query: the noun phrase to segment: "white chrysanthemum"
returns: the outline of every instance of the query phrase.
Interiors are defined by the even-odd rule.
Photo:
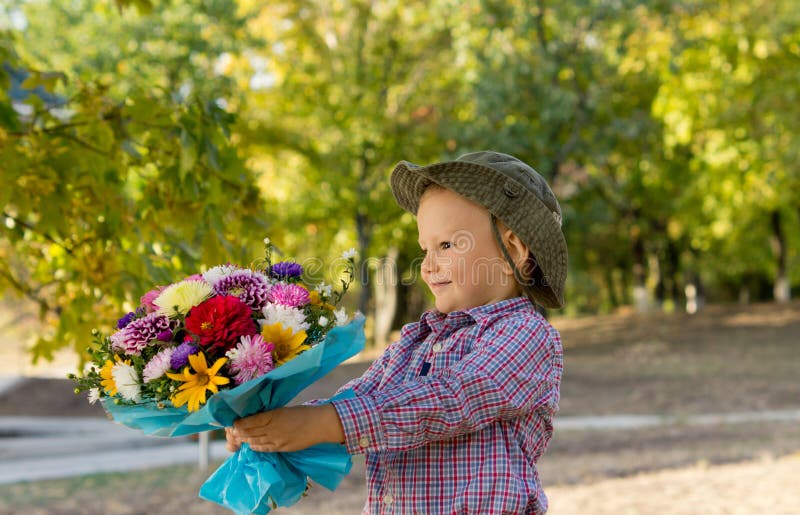
[[[265,318],[258,321],[263,325],[272,325],[276,323],[281,323],[284,328],[291,327],[293,334],[310,328],[310,324],[305,319],[303,311],[297,308],[278,304],[268,304],[261,310]]]
[[[329,321],[327,317],[323,316],[319,316],[321,317],[318,320],[318,324],[320,327],[324,327],[328,325]]]
[[[159,314],[172,318],[178,315],[185,315],[191,309],[211,297],[213,292],[212,287],[207,281],[193,280],[186,280],[171,285],[164,289],[154,301],[154,303],[159,309]]]
[[[342,307],[337,309],[333,311],[336,322],[336,327],[347,325],[349,318],[344,307]]]
[[[323,299],[327,299],[331,297],[332,293],[332,286],[326,283],[322,282],[322,283],[317,284],[314,288],[320,295]]]
[[[345,259],[353,259],[357,256],[357,252],[355,248],[350,248],[350,249],[344,252],[343,251],[342,257]]]
[[[153,356],[145,366],[142,373],[144,383],[147,383],[153,380],[161,377],[171,368],[170,361],[175,348],[173,347],[166,347]]]
[[[134,367],[124,362],[117,362],[112,369],[112,376],[117,387],[119,394],[126,400],[137,402],[141,400],[141,387],[139,381],[138,375]]]
[[[93,405],[94,404],[100,399],[100,392],[99,388],[91,388],[88,392],[88,399],[89,403]]]
[[[212,268],[202,274],[204,280],[209,283],[213,288],[221,279],[230,275],[234,272],[242,269],[236,265],[230,264],[225,265],[219,265]]]

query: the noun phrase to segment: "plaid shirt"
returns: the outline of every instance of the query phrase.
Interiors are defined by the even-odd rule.
[[[366,453],[368,498],[363,513],[430,514],[537,514],[547,512],[547,503],[535,465],[552,436],[552,419],[557,410],[563,363],[560,336],[524,296],[445,315],[434,311],[425,312],[419,322],[403,326],[400,340],[390,345],[363,375],[342,387],[353,389],[357,397],[333,402],[342,422],[348,451],[352,454]]]

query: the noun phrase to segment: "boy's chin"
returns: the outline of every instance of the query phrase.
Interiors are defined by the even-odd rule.
[[[437,310],[441,313],[445,314],[449,314],[453,312],[463,310],[468,308],[459,306],[451,302],[446,301],[442,299],[437,298],[435,302],[435,306]]]
[[[444,314],[449,314],[449,313],[454,310],[450,308],[450,304],[441,300],[437,298],[436,297],[434,305],[437,311]]]

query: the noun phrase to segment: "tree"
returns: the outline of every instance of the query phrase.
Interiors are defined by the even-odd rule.
[[[390,194],[388,174],[400,158],[428,162],[439,158],[444,148],[436,138],[443,111],[450,110],[453,79],[447,68],[452,59],[452,38],[445,2],[348,2],[284,1],[265,4],[250,29],[268,43],[242,63],[240,72],[260,79],[250,82],[251,92],[237,131],[265,182],[269,197],[280,207],[283,232],[278,237],[286,246],[312,253],[332,246],[348,246],[355,242],[362,256],[373,256],[362,265],[360,309],[371,312],[371,287],[382,287],[374,281],[376,267],[387,265],[383,257],[396,255],[400,261],[390,273],[391,290],[381,295],[396,297],[398,276],[407,272],[415,243],[413,217],[403,214]]]
[[[582,305],[592,311],[626,302],[628,285],[632,283],[637,305],[646,310],[649,255],[661,246],[672,198],[661,195],[680,181],[659,183],[668,161],[663,152],[660,121],[651,115],[651,106],[658,90],[659,70],[665,60],[658,51],[667,45],[658,4],[637,2],[592,2],[554,4],[539,2],[477,2],[480,20],[464,34],[462,75],[469,78],[465,100],[469,117],[451,131],[458,148],[492,147],[511,153],[534,165],[553,185],[563,204],[566,235],[571,248],[569,290],[572,306]],[[598,299],[599,291],[607,292],[605,301]]]
[[[776,300],[789,300],[791,262],[797,260],[797,239],[790,237],[799,233],[796,205],[800,205],[800,171],[797,161],[800,114],[797,99],[797,70],[800,63],[800,18],[792,2],[777,0],[752,3],[722,2],[712,4],[689,2],[676,12],[675,25],[681,29],[673,54],[672,68],[666,69],[656,111],[667,125],[666,142],[669,147],[684,146],[691,150],[691,169],[699,176],[693,196],[697,206],[691,237],[695,244],[712,257],[705,262],[709,280],[742,284],[749,277],[771,277],[774,284],[773,295]]]
[[[122,311],[138,304],[138,297],[155,284],[166,284],[198,270],[200,266],[232,260],[252,260],[267,226],[254,176],[244,165],[228,137],[233,117],[223,108],[225,85],[215,85],[196,69],[186,69],[172,80],[159,74],[168,72],[143,65],[122,66],[130,56],[99,53],[97,68],[83,68],[83,57],[96,51],[89,45],[82,49],[74,42],[87,34],[96,36],[98,45],[112,45],[100,35],[127,34],[131,26],[151,26],[150,38],[161,32],[163,42],[173,36],[162,24],[169,16],[143,17],[126,10],[127,20],[100,5],[75,2],[61,12],[60,22],[78,24],[82,31],[65,30],[66,38],[52,40],[53,17],[36,15],[49,6],[32,2],[21,4],[29,23],[21,38],[15,33],[3,33],[4,68],[0,69],[0,160],[5,187],[0,192],[3,220],[0,247],[0,291],[10,290],[35,301],[50,329],[33,347],[34,357],[48,357],[54,349],[69,345],[80,352],[87,346],[91,327],[107,328]],[[101,21],[121,27],[119,32],[103,33]],[[195,33],[201,33],[207,19],[196,19]],[[146,47],[150,40],[142,36],[137,43]],[[50,51],[41,51],[47,41]]]

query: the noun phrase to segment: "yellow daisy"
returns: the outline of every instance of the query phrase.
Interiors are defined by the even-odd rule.
[[[328,310],[332,311],[336,308],[331,304],[323,301],[319,291],[314,290],[309,292],[309,303],[315,306],[320,306]]]
[[[108,359],[102,367],[99,372],[102,378],[101,385],[106,393],[110,396],[116,395],[118,392],[117,384],[113,376],[113,371],[115,366],[120,363],[127,365],[131,364],[131,360],[124,360],[119,356],[115,356],[113,361]]]
[[[322,305],[322,300],[319,292],[315,290],[311,291],[309,291],[309,303],[316,306]]]
[[[292,359],[302,352],[311,348],[309,345],[304,344],[308,334],[303,330],[293,333],[291,326],[285,329],[280,322],[269,325],[265,325],[262,329],[261,334],[265,342],[274,343],[273,358],[276,366],[283,364]]]
[[[118,390],[112,374],[113,368],[115,364],[112,360],[108,359],[99,371],[102,378],[101,385],[104,391],[110,396],[117,395]],[[119,361],[118,356],[115,360]]]
[[[185,383],[179,387],[179,391],[170,398],[174,406],[179,407],[188,403],[188,412],[198,411],[201,404],[206,403],[206,391],[218,393],[218,386],[228,384],[230,379],[226,377],[216,375],[222,366],[227,362],[227,358],[218,358],[212,367],[208,368],[206,357],[201,351],[188,357],[191,367],[187,365],[180,374],[167,372],[168,378]],[[195,370],[196,374],[191,373],[190,368]]]

